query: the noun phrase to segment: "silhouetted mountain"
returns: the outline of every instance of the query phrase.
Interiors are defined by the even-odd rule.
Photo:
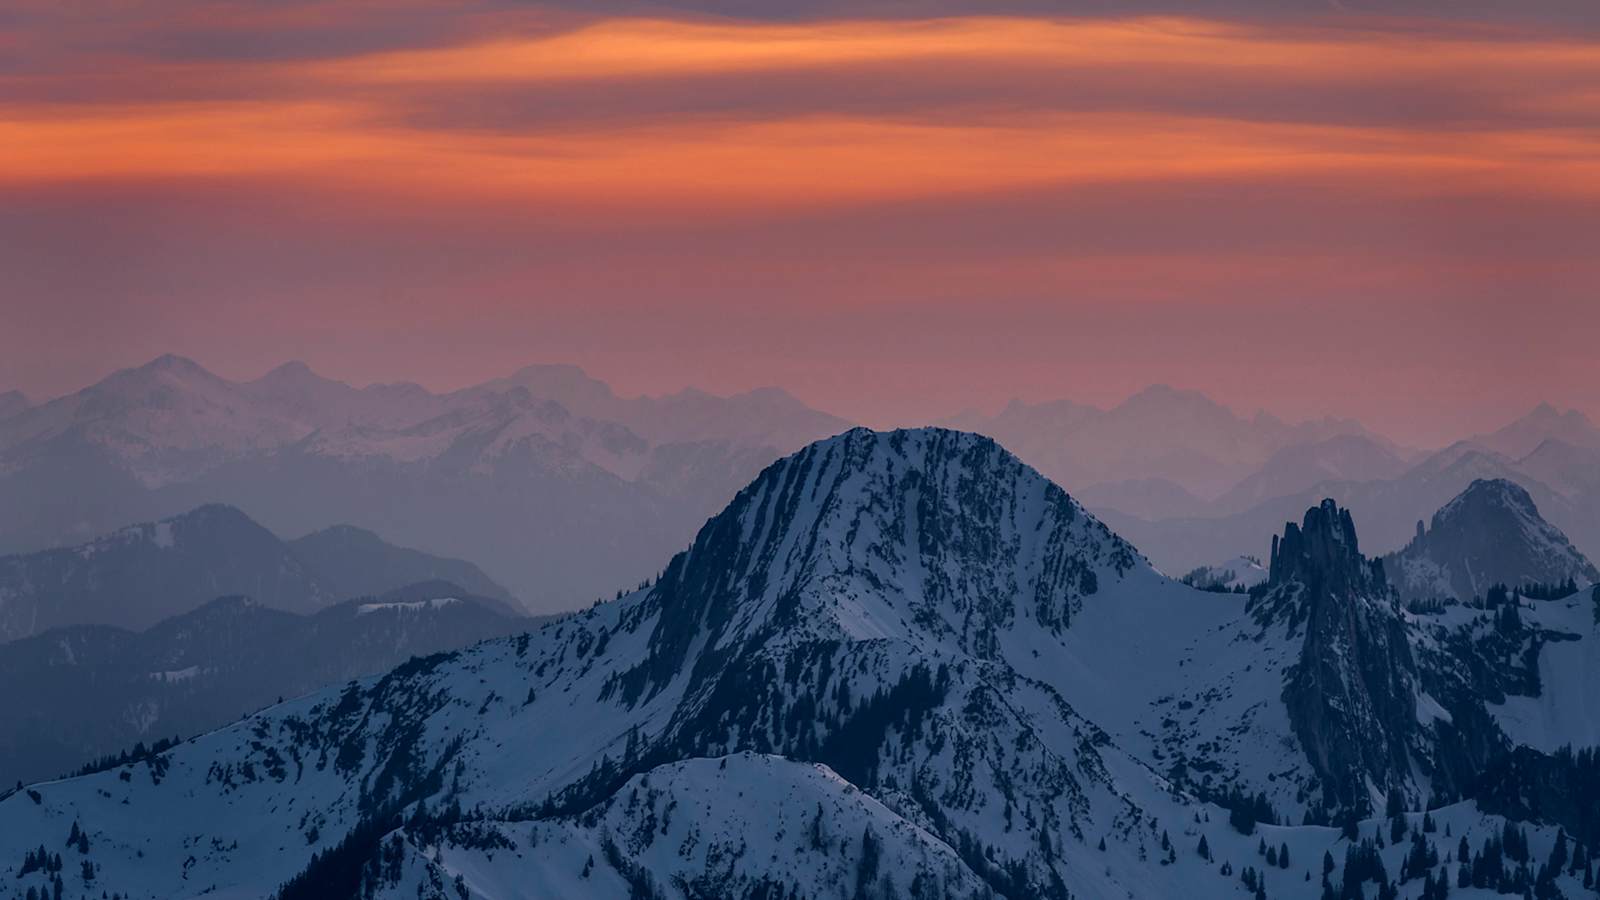
[[[297,613],[315,612],[342,598],[377,593],[421,579],[459,576],[504,608],[510,596],[473,565],[388,545],[371,533],[335,528],[287,544],[234,507],[213,503],[168,519],[129,527],[77,547],[0,557],[0,640],[11,640],[65,625],[90,624],[139,629],[189,611],[221,595],[248,595],[264,606]]]
[[[1600,571],[1575,549],[1563,533],[1542,519],[1529,492],[1509,480],[1478,480],[1434,514],[1426,530],[1419,520],[1416,535],[1406,547],[1385,557],[1385,566],[1404,600],[1459,599],[1482,598],[1493,585],[1560,584],[1574,578],[1579,584],[1600,581]]]
[[[474,564],[461,560],[441,558],[419,551],[390,545],[372,532],[346,524],[327,528],[288,542],[291,552],[310,567],[324,587],[339,597],[371,596],[383,593],[401,584],[443,582],[458,586],[456,590],[484,598],[508,616],[523,614],[520,605],[507,590],[489,578]]]
[[[381,597],[344,602],[307,616],[273,609],[243,597],[223,597],[137,633],[101,625],[68,626],[0,645],[0,675],[6,684],[27,688],[0,692],[0,719],[9,724],[0,735],[0,784],[60,775],[102,756],[174,736],[189,736],[224,725],[279,699],[384,670],[408,659],[535,627],[535,621],[501,614],[498,601],[475,597],[454,586],[437,582],[405,588]]]

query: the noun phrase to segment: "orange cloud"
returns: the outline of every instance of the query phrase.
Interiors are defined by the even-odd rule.
[[[147,86],[156,96],[119,102],[17,102],[0,109],[0,181],[26,182],[289,174],[422,192],[511,193],[605,202],[810,205],[1104,182],[1293,173],[1410,178],[1440,190],[1492,182],[1508,190],[1600,192],[1600,129],[1582,123],[1600,121],[1600,53],[1590,44],[1494,34],[1445,38],[1366,31],[1305,29],[1283,35],[1260,28],[1175,18],[1103,21],[966,18],[912,22],[833,22],[777,25],[635,20],[608,21],[562,33],[308,62],[190,63],[121,60],[125,80]],[[984,95],[923,104],[912,116],[829,109],[825,97],[806,110],[763,109],[758,95],[742,107],[680,119],[649,115],[592,122],[513,118],[496,128],[460,127],[414,115],[418,108],[444,107],[477,89],[535,90],[552,82],[591,81],[590,103],[623,98],[674,77],[735,80],[769,72],[858,70],[865,88],[925,74],[920,67],[985,69]],[[1141,69],[1167,73],[1186,90],[1242,69],[1263,80],[1313,77],[1355,90],[1383,91],[1387,79],[1421,77],[1442,83],[1527,83],[1529,122],[1498,121],[1492,108],[1467,125],[1318,121],[1314,107],[1291,117],[1166,108],[1034,109],[1007,104],[1007,78],[1020,93],[1028,80],[1047,74],[1088,91],[1114,86],[1119,72]],[[198,99],[180,95],[209,84],[218,94]],[[159,97],[163,84],[180,96]]]

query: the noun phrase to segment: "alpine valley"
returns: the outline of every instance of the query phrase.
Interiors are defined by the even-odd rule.
[[[1402,555],[1407,587],[1416,571],[1438,575],[1403,600],[1386,571],[1395,563],[1362,555],[1355,514],[1331,500],[1312,505],[1272,537],[1265,577],[1205,591],[1169,578],[1060,488],[986,437],[938,428],[879,433],[855,428],[767,466],[645,587],[526,632],[408,661],[389,671],[267,707],[233,725],[72,778],[17,787],[0,801],[0,892],[14,897],[777,898],[1580,897],[1593,891],[1600,833],[1600,590],[1580,565],[1554,585],[1555,552],[1571,550],[1523,495],[1491,483],[1445,509]],[[1503,585],[1458,580],[1458,572],[1483,572],[1481,547],[1456,531],[1491,521],[1547,569]]]

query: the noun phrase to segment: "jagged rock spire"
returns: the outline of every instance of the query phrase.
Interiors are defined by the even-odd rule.
[[[1412,767],[1408,750],[1415,733],[1415,665],[1381,563],[1363,558],[1351,514],[1330,498],[1307,511],[1301,525],[1287,524],[1283,536],[1273,541],[1269,588],[1256,610],[1261,622],[1285,621],[1292,635],[1304,627],[1299,662],[1288,670],[1282,697],[1296,736],[1321,781],[1323,810],[1330,814],[1368,814],[1369,785],[1385,791],[1407,790]]]
[[[1311,585],[1326,584],[1330,590],[1341,593],[1355,591],[1370,596],[1387,595],[1387,587],[1380,561],[1368,562],[1361,554],[1353,520],[1348,510],[1340,508],[1334,500],[1325,498],[1319,506],[1308,509],[1301,525],[1287,523],[1283,537],[1273,537],[1268,585],[1274,587],[1293,582]]]

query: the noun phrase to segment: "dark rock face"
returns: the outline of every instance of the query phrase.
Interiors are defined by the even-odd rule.
[[[1350,513],[1327,500],[1307,512],[1302,525],[1288,524],[1282,539],[1274,539],[1270,580],[1257,614],[1264,622],[1284,620],[1292,632],[1303,624],[1304,638],[1299,660],[1288,672],[1282,695],[1293,729],[1321,782],[1324,803],[1331,811],[1366,811],[1369,804],[1368,785],[1382,792],[1404,788],[1415,729],[1416,668],[1404,628],[1379,562],[1363,559]]]

